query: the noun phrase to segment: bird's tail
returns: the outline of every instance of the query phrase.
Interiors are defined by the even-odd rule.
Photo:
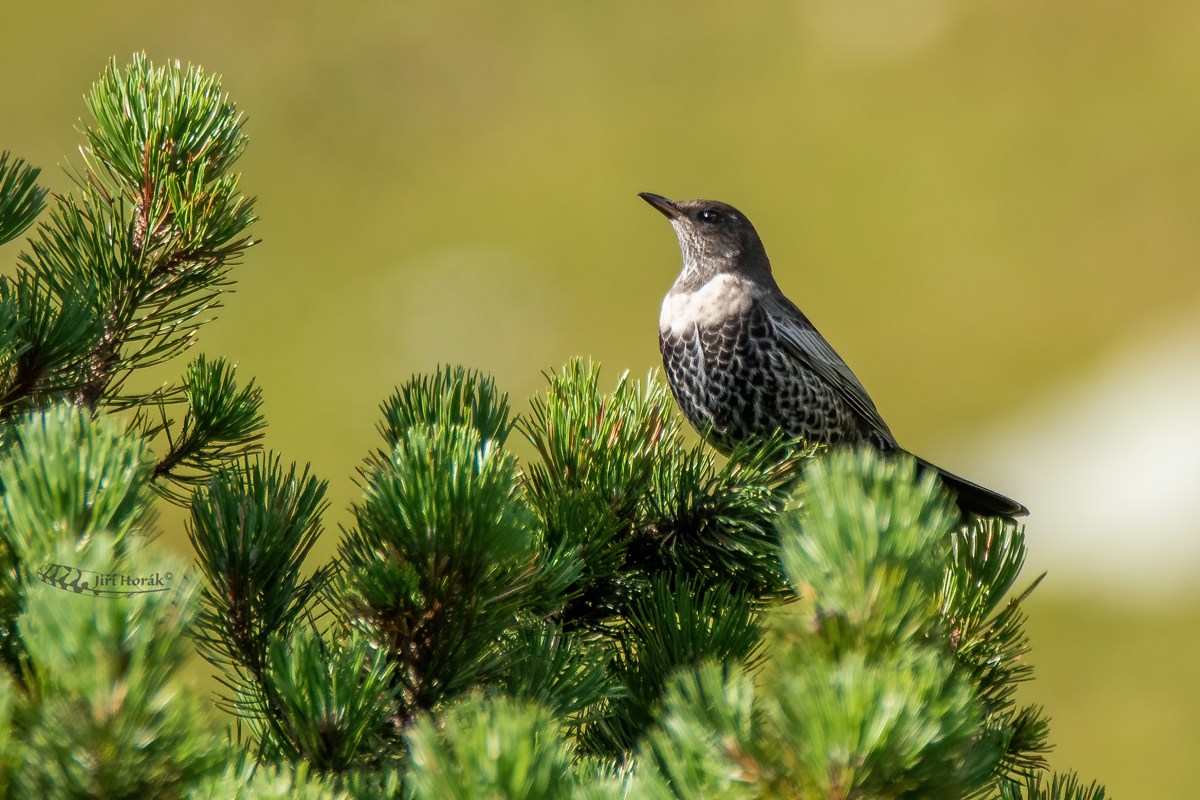
[[[1019,502],[951,473],[921,458],[913,456],[922,469],[930,469],[936,471],[948,489],[956,495],[959,508],[963,512],[989,517],[1001,517],[1011,520],[1016,517],[1029,515],[1028,509]]]

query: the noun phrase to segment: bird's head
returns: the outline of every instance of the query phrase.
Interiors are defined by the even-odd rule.
[[[674,201],[653,193],[639,193],[641,198],[664,214],[671,222],[677,236],[683,257],[682,277],[702,284],[719,273],[733,273],[754,278],[769,279],[771,274],[770,265],[763,245],[754,227],[745,215],[728,204],[712,200],[696,200]]]

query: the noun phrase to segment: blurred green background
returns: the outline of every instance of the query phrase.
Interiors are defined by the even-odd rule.
[[[77,148],[83,95],[111,55],[123,66],[135,50],[215,71],[249,118],[243,189],[259,198],[261,244],[236,271],[238,291],[200,340],[203,351],[232,358],[265,389],[270,446],[331,480],[328,554],[354,494],[353,471],[376,441],[377,404],[407,375],[451,361],[490,370],[520,407],[543,384],[539,372],[580,354],[641,376],[657,364],[657,309],[679,266],[677,246],[665,221],[634,196],[639,191],[727,200],[747,212],[764,237],[780,283],[856,370],[902,444],[951,468],[977,431],[1076,380],[1149,321],[1192,317],[1200,306],[1200,47],[1200,4],[1183,0],[1063,0],[790,0],[786,2],[320,2],[39,2],[6,2],[0,13],[0,147],[46,168],[43,181],[59,191],[70,186],[59,165]],[[1058,583],[1054,571],[1029,605],[1038,679],[1024,694],[1054,716],[1052,764],[1106,782],[1116,797],[1164,798],[1185,795],[1185,765],[1199,745],[1200,595],[1184,588],[1143,602],[1086,575]],[[165,515],[168,542],[185,549],[178,516]],[[0,263],[13,264],[19,245],[0,252]],[[1036,509],[1028,530],[1037,555]]]

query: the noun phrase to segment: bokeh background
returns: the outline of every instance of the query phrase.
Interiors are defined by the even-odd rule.
[[[1200,406],[1200,5],[1190,0],[877,0],[480,2],[84,2],[8,0],[0,10],[0,147],[46,168],[43,181],[58,191],[70,186],[60,169],[78,146],[83,94],[112,55],[123,66],[135,50],[215,71],[249,118],[243,189],[259,198],[258,245],[237,272],[238,292],[200,339],[203,351],[232,358],[265,389],[269,445],[331,481],[326,556],[356,492],[353,471],[376,442],[377,406],[400,380],[448,361],[490,370],[520,408],[543,383],[540,372],[581,354],[601,360],[609,377],[655,368],[657,308],[679,265],[677,248],[666,221],[636,198],[636,191],[727,200],[749,214],[764,237],[780,283],[855,369],[903,445],[1029,504],[1030,577],[1051,573],[1029,604],[1037,679],[1023,693],[1054,716],[1052,765],[1107,782],[1114,797],[1187,797],[1200,738]],[[179,515],[165,515],[166,541],[186,553]],[[0,251],[0,264],[14,264],[19,244]]]

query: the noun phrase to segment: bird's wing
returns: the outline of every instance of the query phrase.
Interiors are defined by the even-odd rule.
[[[847,365],[815,328],[798,307],[781,295],[763,300],[779,341],[790,355],[812,370],[836,389],[849,406],[869,424],[894,444],[895,439],[863,386]]]

